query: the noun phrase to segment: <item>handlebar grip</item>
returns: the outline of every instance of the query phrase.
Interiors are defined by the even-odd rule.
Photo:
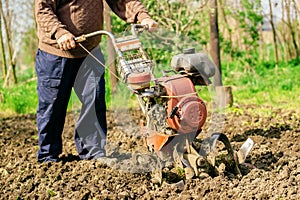
[[[84,35],[80,35],[82,36],[75,37],[74,40],[77,44],[78,43],[82,42],[86,40],[86,36]]]
[[[148,25],[137,24],[133,24],[132,27],[135,28],[146,28],[147,26]]]
[[[133,35],[137,35],[137,29],[141,29],[146,30],[144,29],[148,30],[149,29],[148,25],[137,24],[133,24],[131,28],[131,31]]]

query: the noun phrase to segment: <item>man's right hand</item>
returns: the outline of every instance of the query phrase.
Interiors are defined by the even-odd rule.
[[[141,25],[147,26],[149,31],[152,32],[156,31],[156,29],[158,25],[158,23],[151,18],[144,18],[146,19],[142,20]]]
[[[58,43],[60,49],[65,50],[69,50],[75,48],[76,46],[75,39],[74,41],[75,36],[70,33],[68,33],[63,35],[57,40],[57,44]]]

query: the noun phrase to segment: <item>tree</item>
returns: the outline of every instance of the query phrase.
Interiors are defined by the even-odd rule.
[[[11,23],[12,25],[12,12],[9,8],[9,0],[5,0],[3,5],[2,0],[0,3],[0,7],[1,23],[3,23],[3,29],[1,29],[1,44],[2,51],[1,49],[3,62],[4,77],[4,81],[3,86],[7,86],[9,84],[9,80],[12,78],[13,83],[17,83],[16,71],[15,66],[16,68],[15,58],[15,54],[13,53],[12,38]],[[8,62],[6,60],[7,58]]]
[[[33,15],[32,11],[33,5],[33,1],[19,0],[0,0],[0,29],[0,41],[2,68],[3,86],[6,86],[18,83],[17,76],[17,64],[19,53],[21,52],[22,48],[23,39],[28,30],[33,24]]]

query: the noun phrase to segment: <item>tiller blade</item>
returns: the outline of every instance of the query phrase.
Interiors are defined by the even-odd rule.
[[[219,175],[223,170],[219,169],[222,164],[226,166],[225,167],[224,171],[230,172],[238,176],[241,176],[241,172],[238,164],[244,164],[247,156],[253,147],[254,143],[249,137],[241,147],[238,152],[234,151],[230,143],[228,138],[225,134],[221,133],[215,133],[210,136],[212,137],[207,138],[202,142],[200,150],[198,156],[199,157],[195,166],[195,151],[191,154],[194,156],[186,155],[184,156],[190,164],[192,163],[194,171],[196,176],[202,171],[206,171],[207,173],[212,174]],[[223,154],[218,157],[218,153],[216,148],[218,140],[223,143],[224,147],[228,154]]]

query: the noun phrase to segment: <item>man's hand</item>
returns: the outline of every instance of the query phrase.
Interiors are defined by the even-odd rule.
[[[153,31],[155,31],[157,26],[158,26],[158,23],[157,22],[150,18],[145,18],[147,19],[143,19],[141,22],[141,25],[143,25],[147,26],[150,32]]]
[[[57,41],[58,44],[60,49],[65,50],[69,50],[75,48],[76,46],[75,39],[74,41],[75,36],[70,33],[66,34],[65,34],[60,37]]]

